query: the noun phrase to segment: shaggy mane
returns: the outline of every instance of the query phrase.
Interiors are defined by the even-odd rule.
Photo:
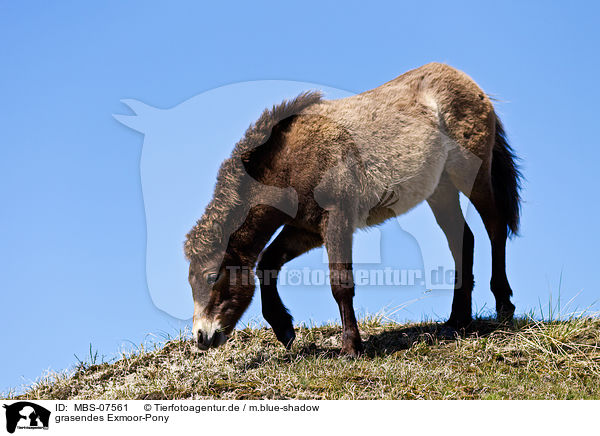
[[[321,101],[323,95],[318,91],[307,91],[290,100],[286,100],[270,109],[265,109],[257,121],[249,126],[243,137],[235,146],[230,157],[223,162],[218,173],[213,198],[206,208],[205,212],[186,236],[184,247],[185,256],[189,261],[194,257],[203,257],[208,255],[216,248],[224,249],[223,245],[227,239],[229,231],[235,231],[236,220],[244,211],[243,177],[247,175],[241,159],[245,153],[265,143],[269,138],[274,127],[280,122],[292,116],[297,115],[305,109]]]
[[[319,103],[322,99],[322,93],[319,91],[307,91],[302,93],[292,100],[284,100],[279,105],[275,105],[270,109],[265,109],[257,121],[248,127],[243,137],[236,145],[232,153],[232,157],[239,157],[244,153],[261,145],[269,139],[273,127],[285,119],[298,114],[305,109],[314,104]]]

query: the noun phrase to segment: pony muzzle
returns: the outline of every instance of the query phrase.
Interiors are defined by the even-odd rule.
[[[228,337],[221,327],[219,322],[214,320],[210,320],[205,317],[200,317],[195,320],[193,329],[194,335],[194,339],[198,348],[201,350],[206,350],[210,348],[215,348],[221,345],[227,341]]]
[[[198,330],[196,336],[196,341],[197,347],[201,350],[206,350],[210,348],[215,348],[225,343],[228,338],[224,332],[220,330],[214,332],[210,334],[205,333],[201,330]]]

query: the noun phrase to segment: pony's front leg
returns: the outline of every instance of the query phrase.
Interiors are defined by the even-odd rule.
[[[360,336],[353,306],[354,286],[352,267],[352,242],[353,228],[347,217],[339,211],[329,211],[327,219],[327,228],[324,236],[326,249],[329,257],[330,280],[333,296],[338,304],[342,323],[342,344],[341,353],[349,356],[356,357],[363,351],[363,347]]]
[[[330,278],[332,291],[335,299],[338,304],[342,322],[342,344],[341,353],[352,357],[356,357],[363,351],[363,347],[359,332],[354,310],[353,306],[354,288],[352,274],[352,263],[330,263]]]
[[[263,252],[257,267],[257,274],[260,280],[262,311],[264,317],[271,326],[278,340],[289,349],[295,338],[295,334],[291,315],[281,300],[277,288],[277,277],[281,268],[285,263],[322,244],[322,240],[319,234],[296,228],[286,225],[272,243]]]

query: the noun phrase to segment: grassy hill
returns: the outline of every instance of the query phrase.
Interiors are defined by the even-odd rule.
[[[112,362],[99,364],[81,363],[71,372],[49,375],[28,388],[19,398],[26,399],[350,399],[553,399],[600,398],[600,319],[580,317],[563,321],[543,322],[521,319],[508,326],[480,319],[460,335],[452,334],[440,324],[430,323],[403,325],[383,322],[380,317],[363,320],[360,326],[366,348],[365,355],[357,359],[339,357],[340,329],[337,325],[297,328],[297,340],[289,352],[279,345],[271,331],[265,328],[237,330],[227,345],[207,352],[197,352],[189,339],[183,336],[145,350],[141,349]]]

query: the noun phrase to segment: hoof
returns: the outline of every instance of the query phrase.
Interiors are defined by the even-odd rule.
[[[294,329],[291,327],[286,329],[275,331],[276,338],[288,349],[290,349],[295,338],[296,337]]]
[[[363,354],[364,352],[364,348],[361,341],[357,344],[345,345],[342,346],[340,353],[342,356],[350,358],[357,358]]]
[[[341,356],[346,358],[355,359],[359,357],[362,353],[362,351],[360,351],[352,349],[342,349],[340,353]]]
[[[515,305],[508,301],[497,306],[496,307],[496,317],[498,321],[502,323],[507,322],[511,322],[515,313]]]
[[[508,323],[512,321],[513,319],[514,314],[515,310],[515,306],[511,303],[509,306],[505,305],[499,308],[497,308],[497,321],[501,323]]]
[[[468,327],[471,323],[473,319],[469,316],[470,317],[455,317],[451,316],[449,320],[443,326],[455,329],[460,329]]]
[[[497,322],[502,323],[510,323],[514,320],[513,319],[514,312],[498,312],[497,315]]]
[[[460,336],[459,330],[457,330],[457,328],[451,326],[446,323],[441,326],[441,328],[437,334],[438,338],[443,339],[455,339]]]

